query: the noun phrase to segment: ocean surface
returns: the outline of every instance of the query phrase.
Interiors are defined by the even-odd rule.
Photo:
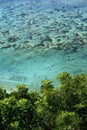
[[[56,76],[60,73],[64,71],[70,72],[73,75],[80,73],[84,73],[87,74],[87,1],[85,0],[29,0],[0,0],[0,85],[7,89],[8,91],[15,89],[15,86],[19,84],[25,84],[32,90],[39,90],[40,86],[42,80],[47,79],[52,80],[56,85]]]

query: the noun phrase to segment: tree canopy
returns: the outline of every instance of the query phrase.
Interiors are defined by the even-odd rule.
[[[27,86],[23,84],[16,87],[17,89],[9,93],[4,89],[0,87],[0,130],[87,130],[87,124],[86,126],[87,120],[87,76],[84,74],[78,74],[74,76],[67,72],[63,72],[57,76],[57,80],[60,82],[60,86],[59,84],[56,88],[52,81],[48,80],[43,80],[42,82],[40,91],[30,91],[28,87]]]

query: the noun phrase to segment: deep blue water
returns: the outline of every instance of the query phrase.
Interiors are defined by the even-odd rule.
[[[12,0],[0,0],[0,85],[8,89],[13,88],[17,84],[23,83],[28,85],[32,89],[38,89],[42,79],[49,79],[56,83],[56,75],[64,71],[68,71],[72,74],[83,73],[87,74],[87,0],[70,0],[72,1],[66,0]]]

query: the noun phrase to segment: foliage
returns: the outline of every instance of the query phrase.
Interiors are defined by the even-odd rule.
[[[60,85],[56,88],[52,82],[53,81],[47,80],[43,80],[41,85],[41,89],[40,92],[34,91],[29,91],[29,90],[26,85],[22,84],[23,85],[18,85],[16,90],[9,93],[4,89],[0,87],[0,130],[87,130],[86,121],[87,123],[87,76],[83,74],[79,74],[73,77],[70,73],[64,72],[57,76],[57,80],[60,81]]]
[[[80,129],[79,128],[78,122],[80,122],[80,120],[78,116],[78,114],[77,116],[75,112],[61,111],[62,112],[58,113],[58,115],[56,119],[56,127],[61,130],[74,130],[72,129],[76,130]]]

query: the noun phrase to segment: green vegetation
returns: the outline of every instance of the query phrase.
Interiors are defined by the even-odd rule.
[[[29,91],[29,89],[25,86],[27,85],[19,85],[16,90],[9,93],[8,93],[2,88],[0,88],[0,130],[87,130],[87,81],[87,76],[83,74],[79,74],[75,76],[71,76],[68,72],[62,72],[56,79],[60,81],[60,85],[56,88],[50,80],[46,80],[42,81],[41,88],[40,92],[34,91]]]

